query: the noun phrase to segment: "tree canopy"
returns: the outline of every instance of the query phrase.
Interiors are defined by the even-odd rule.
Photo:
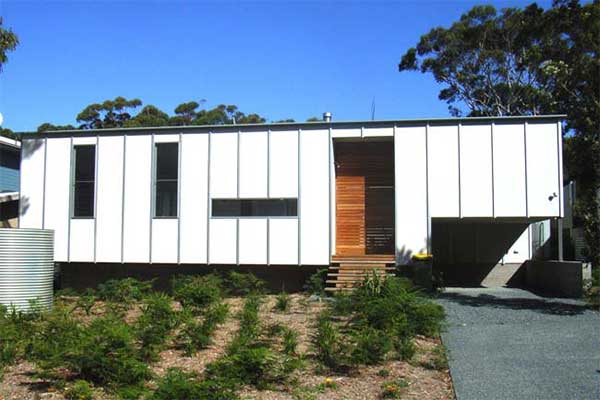
[[[407,50],[399,64],[399,71],[417,71],[430,74],[443,86],[439,93],[439,99],[447,102],[451,115],[488,116],[525,115],[567,113],[564,157],[567,179],[578,180],[579,214],[584,221],[589,257],[600,263],[600,230],[597,194],[600,189],[600,1],[595,0],[582,6],[578,0],[555,0],[551,8],[544,10],[534,3],[524,8],[508,8],[498,11],[492,6],[475,6],[448,28],[437,27],[422,36],[416,46]]]
[[[11,29],[3,27],[3,19],[0,15],[0,73],[2,70],[3,66],[8,60],[7,52],[14,51],[19,43],[18,37]]]

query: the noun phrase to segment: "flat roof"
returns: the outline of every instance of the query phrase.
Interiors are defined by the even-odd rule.
[[[248,124],[193,125],[175,126],[141,127],[127,127],[96,129],[82,129],[35,132],[18,132],[23,135],[36,135],[44,137],[57,136],[87,136],[125,134],[134,134],[151,133],[164,134],[189,131],[204,132],[214,132],[238,130],[252,131],[269,129],[274,127],[286,129],[319,128],[327,128],[331,127],[342,128],[380,127],[389,126],[439,125],[464,124],[475,124],[485,122],[506,123],[525,122],[560,121],[566,119],[566,114],[555,114],[551,115],[513,116],[456,117],[442,118],[428,118],[385,120],[331,121],[291,122],[279,122]]]

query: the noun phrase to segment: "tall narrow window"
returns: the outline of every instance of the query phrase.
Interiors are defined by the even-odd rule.
[[[177,217],[178,165],[178,143],[156,143],[155,162],[155,217]]]
[[[73,217],[86,218],[94,218],[95,181],[95,174],[96,164],[95,166],[96,149],[94,145],[79,145],[74,147],[75,169],[73,176]]]

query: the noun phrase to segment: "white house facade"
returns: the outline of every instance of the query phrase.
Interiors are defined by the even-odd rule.
[[[517,253],[506,250],[503,256],[524,262],[531,254],[529,223],[562,216],[562,151],[561,116],[298,123],[59,131],[25,135],[22,144],[20,227],[54,229],[56,263],[113,263],[242,265],[329,265],[333,256],[344,254],[394,254],[397,264],[409,263],[412,254],[432,252],[432,223],[448,221],[484,224],[519,224],[524,228],[511,245],[523,248]]]

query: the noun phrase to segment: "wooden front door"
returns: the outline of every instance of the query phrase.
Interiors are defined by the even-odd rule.
[[[394,254],[394,163],[393,142],[335,142],[334,147],[334,153],[336,169],[336,255]]]

